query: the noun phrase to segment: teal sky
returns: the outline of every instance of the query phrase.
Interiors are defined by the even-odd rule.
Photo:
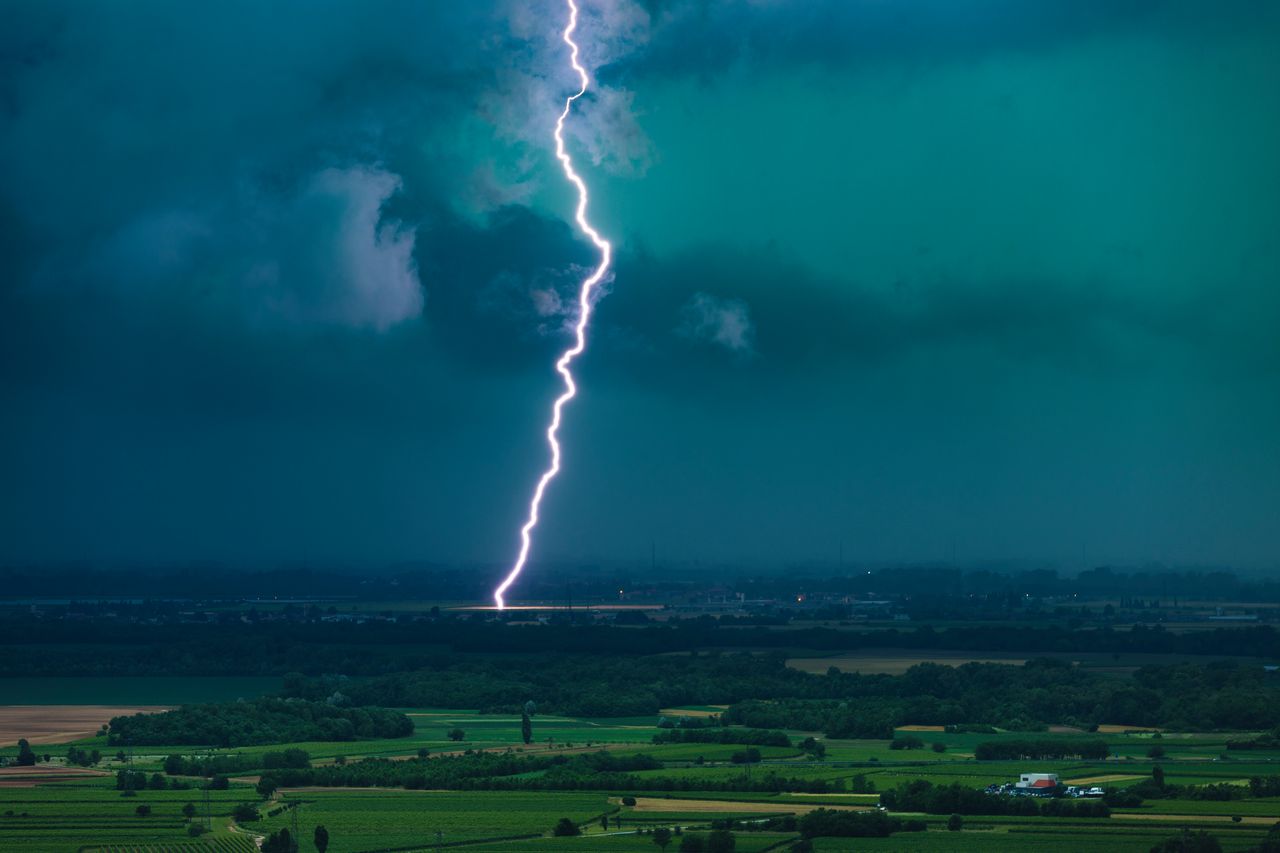
[[[565,428],[566,469],[548,497],[533,562],[647,562],[651,542],[666,561],[773,568],[845,558],[849,564],[938,561],[1058,566],[1160,563],[1280,571],[1280,100],[1280,14],[1264,2],[946,0],[692,3],[585,2],[583,41],[596,86],[571,119],[571,148],[592,188],[592,218],[619,248]],[[549,130],[568,78],[557,39],[560,5],[333,2],[300,19],[296,5],[233,3],[213,13],[157,4],[16,3],[14,28],[0,39],[0,256],[8,273],[0,291],[0,476],[0,562],[202,560],[376,566],[398,561],[460,562],[495,571],[510,556],[529,489],[546,456],[540,438],[576,275],[592,257],[568,225],[570,197],[549,154]]]

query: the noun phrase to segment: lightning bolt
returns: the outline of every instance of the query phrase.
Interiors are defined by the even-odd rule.
[[[550,464],[538,480],[532,496],[526,521],[520,531],[521,544],[516,560],[505,578],[492,595],[499,611],[505,608],[504,593],[519,576],[527,561],[531,546],[532,533],[539,520],[539,508],[547,487],[561,469],[561,448],[557,438],[565,404],[576,396],[577,388],[569,366],[585,349],[587,327],[590,319],[592,294],[607,272],[611,263],[612,247],[589,222],[586,215],[589,198],[587,185],[574,169],[572,160],[566,150],[563,131],[574,102],[586,93],[590,80],[586,70],[579,61],[579,46],[572,38],[577,27],[579,8],[574,0],[566,0],[569,17],[561,38],[570,49],[570,63],[580,82],[580,90],[566,98],[563,109],[555,123],[554,136],[556,156],[562,165],[566,179],[577,189],[576,225],[591,241],[600,252],[600,262],[591,274],[581,282],[578,299],[579,313],[574,329],[575,343],[561,354],[555,365],[564,382],[565,389],[553,404],[551,421],[545,433],[552,457]]]

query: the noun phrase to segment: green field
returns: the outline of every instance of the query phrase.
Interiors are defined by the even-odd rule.
[[[102,777],[42,783],[35,787],[0,787],[0,849],[47,851],[109,850],[251,852],[251,838],[296,825],[308,851],[315,825],[327,827],[335,853],[363,853],[390,848],[427,850],[439,841],[482,851],[568,850],[591,851],[654,850],[651,837],[635,831],[661,826],[707,828],[712,820],[800,814],[815,806],[875,806],[878,794],[792,794],[699,790],[741,776],[747,769],[728,760],[744,746],[728,744],[651,744],[657,717],[609,720],[535,716],[533,745],[521,743],[519,718],[453,709],[408,709],[416,726],[412,735],[403,739],[289,744],[226,750],[253,758],[294,745],[307,751],[316,764],[365,756],[408,757],[425,747],[434,755],[477,749],[553,755],[606,747],[623,755],[645,753],[666,763],[664,769],[637,771],[639,779],[680,779],[690,790],[651,793],[663,802],[643,809],[620,805],[620,795],[646,796],[638,791],[414,791],[397,788],[285,790],[261,803],[249,772],[229,790],[210,793],[211,835],[191,840],[181,806],[193,801],[203,815],[202,790],[145,790],[127,798],[114,788],[114,772],[124,766],[101,736],[76,744],[103,751]],[[925,743],[944,743],[947,750],[889,750],[887,740],[829,740],[826,760],[814,761],[793,748],[761,747],[764,762],[751,768],[754,779],[769,774],[848,785],[859,775],[881,792],[918,779],[978,788],[1030,771],[1057,773],[1064,780],[1099,779],[1120,788],[1150,777],[1155,762],[1143,756],[1157,742],[1168,752],[1160,762],[1168,782],[1182,785],[1226,782],[1243,785],[1253,775],[1280,775],[1280,756],[1264,751],[1226,755],[1224,734],[1103,734],[1114,757],[1101,761],[977,762],[971,757],[978,742],[1023,736],[915,732]],[[819,851],[940,851],[984,849],[1054,851],[1103,850],[1144,851],[1185,825],[1210,828],[1228,851],[1255,845],[1273,821],[1280,821],[1280,797],[1229,801],[1149,800],[1136,809],[1116,809],[1111,819],[967,818],[962,832],[946,832],[943,817],[928,816],[928,833],[901,833],[886,839],[818,839]],[[165,754],[196,752],[191,747],[155,746],[134,749],[127,766],[153,773],[161,769]],[[739,831],[737,850],[785,849],[793,834]],[[231,808],[241,802],[258,802],[264,818],[235,828]],[[585,828],[583,837],[550,838],[550,830],[562,816]],[[44,747],[60,765],[67,746]],[[456,727],[466,732],[461,742],[448,740],[447,731]],[[598,827],[601,814],[611,815],[607,833]],[[136,807],[146,804],[152,813],[139,817]],[[136,693],[124,698],[157,700]],[[794,741],[807,733],[789,732]]]

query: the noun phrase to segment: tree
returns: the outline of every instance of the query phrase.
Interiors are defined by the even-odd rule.
[[[313,841],[314,845],[319,853],[325,853],[329,843],[329,834],[326,828],[322,825],[317,825],[314,830]]]
[[[16,763],[20,766],[34,766],[36,762],[36,755],[30,747],[28,740],[24,738],[18,740],[18,753]]]
[[[279,787],[277,781],[271,777],[263,776],[256,785],[256,790],[259,796],[264,799],[269,799]]]
[[[417,758],[424,759],[428,757],[430,753],[429,749],[425,747],[420,747],[417,751]]]
[[[531,720],[528,712],[523,712],[521,719],[521,733],[524,744],[529,745],[532,741],[533,737]]]
[[[607,831],[609,827],[608,817],[607,813],[601,816],[600,823],[601,828],[603,831]]]
[[[697,834],[685,834],[682,838],[679,849],[680,853],[704,853],[706,844],[704,836]]]
[[[456,742],[462,741],[465,737],[465,731],[460,728],[456,727],[451,729],[447,732],[447,738]]]
[[[249,803],[240,803],[233,808],[232,815],[233,819],[237,822],[250,822],[258,820],[260,816],[256,805]]]
[[[659,827],[654,830],[652,840],[654,844],[658,846],[664,851],[672,840],[672,833],[670,829],[665,827]]]
[[[705,849],[707,853],[733,853],[736,846],[736,842],[733,834],[726,830],[714,830],[707,835]]]
[[[1154,745],[1147,752],[1147,757],[1154,759],[1159,759],[1165,757],[1166,751],[1162,745]]]
[[[141,804],[136,807],[135,812],[138,816],[143,817],[150,815],[151,811],[151,806],[146,804]]]
[[[800,748],[811,756],[814,760],[821,760],[825,757],[826,749],[825,744],[811,736],[806,738],[800,743]]]
[[[182,813],[185,818],[190,819],[196,815],[197,809],[194,803],[188,801],[182,808]]]
[[[961,815],[952,813],[947,822],[947,829],[954,832],[962,830],[963,824],[963,819]]]
[[[557,823],[553,830],[553,835],[557,837],[566,837],[579,836],[580,830],[573,821],[566,817],[562,817]]]
[[[261,853],[296,853],[297,845],[290,832],[286,827],[271,833],[261,846]]]
[[[166,775],[178,775],[182,773],[184,761],[181,755],[173,754],[166,757],[163,767]]]
[[[932,750],[936,753],[944,753],[947,748],[945,743],[939,742],[934,742],[931,746]]]
[[[1160,788],[1164,788],[1165,784],[1164,780],[1165,776],[1163,769],[1158,764],[1152,768],[1152,780],[1154,784]]]
[[[165,778],[161,773],[154,773],[150,778],[148,784],[148,788],[155,790],[163,790],[167,785]]]

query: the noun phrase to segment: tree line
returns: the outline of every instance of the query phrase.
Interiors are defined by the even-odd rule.
[[[112,745],[152,745],[165,744],[227,747],[307,741],[351,741],[359,739],[404,737],[413,733],[413,722],[404,713],[377,707],[342,707],[334,704],[296,699],[264,698],[247,702],[195,704],[160,713],[143,713],[112,718],[109,725],[108,743]]]

